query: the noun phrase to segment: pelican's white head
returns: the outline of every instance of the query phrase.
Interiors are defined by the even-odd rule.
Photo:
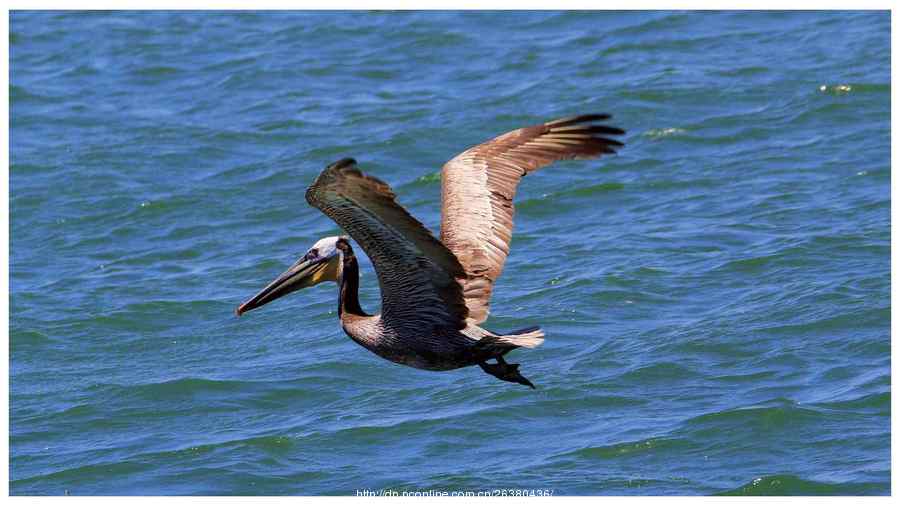
[[[333,236],[320,239],[297,261],[288,269],[253,297],[242,304],[237,309],[235,313],[239,316],[245,312],[262,306],[276,299],[300,289],[309,287],[327,281],[339,282],[342,270],[341,249],[337,247],[339,242],[347,242],[348,238],[344,236]]]

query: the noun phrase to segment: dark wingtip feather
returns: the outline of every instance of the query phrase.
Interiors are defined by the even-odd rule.
[[[612,118],[612,115],[604,113],[599,114],[590,114],[580,115],[562,118],[545,123],[546,126],[551,127],[557,127],[571,125],[581,123],[586,123],[596,121],[604,121]]]
[[[624,135],[626,132],[622,129],[615,127],[604,125],[591,125],[585,127],[583,131],[589,133],[594,133],[610,135]]]
[[[596,138],[597,140],[613,146],[620,147],[624,146],[624,143],[621,142],[617,140],[605,138]]]
[[[611,119],[613,115],[607,114],[588,114],[559,119],[544,124],[551,134],[590,134],[589,150],[597,154],[615,154],[615,149],[625,145],[621,142],[605,136],[618,136],[626,134],[625,130],[613,126],[593,124],[593,122]]]

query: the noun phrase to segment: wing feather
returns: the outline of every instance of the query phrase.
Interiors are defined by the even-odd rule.
[[[387,184],[358,170],[354,159],[343,159],[325,169],[305,193],[307,201],[335,221],[361,246],[374,265],[381,288],[383,321],[420,321],[423,325],[448,326],[458,329],[464,328],[467,314],[462,287],[457,280],[465,278],[465,271],[455,256],[418,221],[396,202],[396,196]]]
[[[624,131],[618,128],[594,123],[611,119],[609,114],[590,114],[564,118],[512,131],[463,152],[445,164],[442,171],[442,202],[441,241],[459,260],[466,272],[463,291],[470,319],[475,323],[482,323],[488,317],[491,292],[495,281],[501,274],[509,249],[512,234],[514,210],[513,201],[520,179],[529,173],[559,160],[591,158],[613,153],[622,143],[607,136],[623,135]]]

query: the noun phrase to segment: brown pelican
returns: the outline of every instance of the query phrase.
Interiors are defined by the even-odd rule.
[[[354,160],[348,157],[326,167],[306,192],[306,200],[340,225],[368,255],[376,270],[381,293],[381,314],[370,315],[363,311],[358,300],[359,266],[347,236],[322,238],[291,267],[236,310],[238,316],[292,292],[330,280],[340,285],[338,311],[343,330],[356,342],[385,359],[421,369],[440,371],[476,365],[499,379],[535,387],[518,372],[518,365],[505,362],[504,355],[519,347],[534,348],[543,342],[544,333],[536,326],[501,335],[479,326],[488,316],[492,289],[504,266],[512,234],[514,209],[513,200],[520,178],[557,160],[591,158],[612,153],[623,144],[608,137],[625,134],[623,130],[597,123],[611,118],[604,113],[565,118],[512,131],[463,152],[442,166],[442,214],[440,240],[396,202],[394,193],[386,183],[360,172]]]

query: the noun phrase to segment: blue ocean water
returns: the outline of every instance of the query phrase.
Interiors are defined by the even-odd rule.
[[[554,494],[890,494],[890,17],[888,12],[361,12],[350,13],[18,12],[10,15],[10,492],[15,495],[196,494],[355,494],[358,490],[429,491],[549,490]],[[558,164],[526,178],[520,188],[511,257],[494,293],[490,328],[502,331],[540,324],[548,335],[542,348],[512,352],[537,391],[498,381],[475,368],[437,374],[390,364],[349,341],[337,323],[335,286],[316,286],[237,319],[232,311],[321,238],[340,230],[302,198],[306,188],[325,165],[348,155],[396,189],[400,202],[436,232],[439,224],[440,166],[458,152],[510,129],[588,111],[612,113],[628,144],[616,157]],[[376,312],[380,298],[371,265],[363,258],[362,306]]]

